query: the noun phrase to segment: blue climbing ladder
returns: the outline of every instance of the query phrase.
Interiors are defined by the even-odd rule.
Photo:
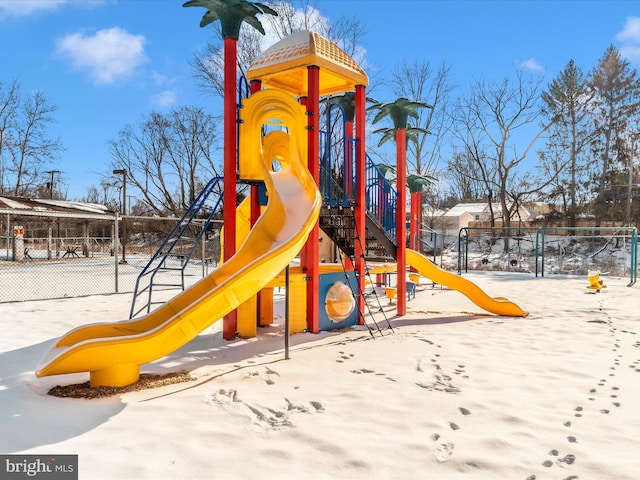
[[[152,296],[158,289],[177,288],[184,290],[185,285],[184,280],[185,270],[199,243],[204,240],[204,236],[216,213],[220,211],[222,201],[221,188],[224,177],[215,177],[210,180],[176,224],[155,253],[137,277],[130,313],[130,319],[142,314],[150,312],[153,305],[165,303],[162,301],[153,302]]]

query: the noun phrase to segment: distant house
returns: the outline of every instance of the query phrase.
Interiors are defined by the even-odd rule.
[[[474,226],[474,223],[485,224],[491,221],[491,213],[488,203],[460,203],[445,212],[440,216],[433,219],[434,229],[441,231],[457,231],[462,228]],[[512,220],[525,222],[529,220],[531,215],[528,209],[523,206],[511,215]],[[494,203],[493,208],[494,215],[498,224],[501,224],[502,217],[500,204]]]
[[[113,212],[106,206],[93,203],[48,199],[38,199],[19,197],[0,196],[0,254],[5,253],[4,258],[21,261],[37,258],[69,257],[88,256],[94,253],[108,251],[111,246],[111,227],[116,218]],[[20,237],[16,236],[15,232],[20,232]],[[93,238],[93,244],[89,243]]]
[[[49,199],[35,199],[19,197],[0,196],[0,212],[16,215],[57,215],[61,216],[66,214],[89,215],[104,215],[112,217],[114,213],[106,206],[99,204],[92,203]]]

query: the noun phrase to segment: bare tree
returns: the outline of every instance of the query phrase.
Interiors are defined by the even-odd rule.
[[[482,198],[493,198],[493,191],[491,185],[481,179],[493,177],[493,174],[485,171],[484,154],[478,152],[469,145],[466,150],[454,153],[447,166],[446,175],[453,196],[459,201],[463,202],[476,201]],[[475,155],[478,159],[470,158]]]
[[[44,181],[42,175],[45,168],[56,160],[63,149],[61,141],[57,138],[50,138],[48,134],[48,126],[54,122],[53,114],[58,108],[50,102],[40,90],[24,97],[21,96],[20,85],[14,82],[5,89],[0,83],[0,171],[1,187],[3,192],[18,196],[32,195],[36,193],[38,185]]]
[[[466,155],[476,166],[469,170],[482,173],[482,180],[488,193],[488,200],[491,211],[492,222],[496,222],[492,204],[494,191],[499,205],[504,227],[510,227],[512,216],[526,197],[541,190],[545,186],[534,181],[530,172],[522,172],[521,166],[536,142],[550,127],[552,120],[542,125],[531,137],[524,149],[519,149],[514,140],[515,134],[526,128],[531,128],[540,119],[541,111],[539,103],[542,79],[525,79],[521,71],[517,71],[515,81],[490,82],[478,81],[472,86],[470,94],[462,98],[456,110],[456,137]]]
[[[119,210],[119,204],[121,201],[121,197],[118,191],[119,182],[109,177],[106,176],[101,179],[99,187],[91,186],[88,190],[85,196],[80,199],[82,202],[94,203],[107,206],[108,207],[115,211]]]
[[[362,61],[362,52],[358,46],[366,32],[359,18],[342,16],[334,24],[330,24],[326,18],[321,16],[320,12],[310,0],[292,2],[278,0],[264,3],[277,12],[277,16],[268,15],[263,17],[266,36],[248,26],[242,26],[238,40],[237,59],[239,72],[243,75],[264,50],[277,41],[293,33],[303,30],[313,30],[337,44],[357,61]],[[192,61],[194,76],[202,90],[217,97],[223,97],[223,66],[222,43],[219,39],[221,35],[214,35],[202,52],[196,53]],[[214,24],[211,28],[220,29],[219,24]]]
[[[151,213],[181,215],[192,202],[205,183],[211,178],[220,174],[221,164],[214,159],[213,154],[216,150],[217,131],[215,118],[205,113],[200,107],[182,107],[173,110],[167,115],[152,113],[138,126],[127,125],[120,131],[117,139],[108,140],[112,157],[111,166],[115,169],[124,169],[127,173],[127,183],[139,191],[143,202]]]
[[[273,0],[266,3],[273,9],[278,12],[277,16],[268,17],[268,21],[271,27],[273,34],[279,39],[284,38],[298,31],[305,30],[312,30],[326,35],[328,28],[328,22],[320,15],[313,2],[306,0],[300,0],[296,1],[297,7],[291,2],[283,0]]]
[[[405,97],[431,105],[431,109],[423,109],[418,111],[418,118],[413,121],[411,126],[423,129],[426,133],[417,135],[415,139],[408,144],[408,171],[414,172],[419,175],[428,175],[433,176],[437,169],[441,154],[442,145],[451,124],[450,103],[451,94],[455,87],[450,78],[450,67],[444,63],[435,71],[428,60],[410,62],[404,61],[393,70],[390,85],[394,94],[400,97]]]
[[[19,104],[19,84],[15,81],[6,87],[0,81],[0,192],[4,193],[5,189],[6,163],[5,155],[8,155],[13,140],[13,136],[15,128],[16,114]]]

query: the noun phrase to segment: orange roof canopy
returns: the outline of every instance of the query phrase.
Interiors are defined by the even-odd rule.
[[[297,32],[285,38],[268,48],[250,67],[247,73],[247,80],[260,80],[264,87],[281,89],[299,97],[308,96],[307,67],[312,66],[320,67],[320,97],[354,90],[357,85],[368,86],[368,77],[362,68],[347,54],[334,43],[314,32],[304,30]]]

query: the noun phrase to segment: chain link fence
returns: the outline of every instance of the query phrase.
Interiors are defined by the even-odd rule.
[[[18,212],[4,213],[0,214],[0,303],[5,302],[60,298],[134,291],[137,277],[179,219],[173,218],[158,218],[129,216],[93,215],[47,212]],[[178,245],[169,261],[184,267],[184,282],[186,287],[205,276],[217,264],[220,248],[219,233],[221,222],[212,222],[202,241],[198,244],[193,255],[189,259]],[[193,225],[194,230],[202,227]]]
[[[534,273],[541,276],[548,274],[587,275],[589,270],[599,270],[602,274],[622,277],[629,276],[633,283],[637,277],[637,268],[638,237],[636,228],[617,227],[543,228],[497,228],[469,227],[460,230],[457,255],[459,271],[474,270],[486,270]]]
[[[7,302],[73,297],[134,291],[137,278],[178,220],[174,218],[126,217],[47,212],[2,212],[0,216],[0,303]],[[638,251],[637,230],[630,228],[496,228],[473,227],[461,229],[457,238],[431,231],[421,233],[421,250],[443,268],[457,271],[478,270],[524,272],[542,276],[548,274],[586,275],[589,270],[600,270],[603,274],[630,278],[632,283],[636,281],[638,268],[637,255]],[[187,287],[207,275],[217,265],[219,258],[221,221],[213,221],[195,250],[186,237],[184,249],[178,244],[167,261],[177,265]],[[195,238],[201,225],[189,226]],[[181,281],[167,282],[174,290]],[[185,252],[194,251],[190,258]]]

